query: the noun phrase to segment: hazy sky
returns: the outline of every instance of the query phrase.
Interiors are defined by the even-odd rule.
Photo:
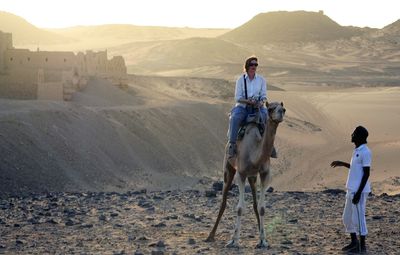
[[[366,26],[380,28],[393,22],[400,18],[398,0],[241,0],[126,0],[0,0],[0,10],[13,13],[24,18],[29,22],[39,27],[51,28],[56,27],[64,27],[80,25],[115,24],[132,24],[136,25],[192,27],[223,28],[234,28],[246,22],[259,13],[282,10],[292,11],[297,10],[317,11],[322,10],[331,18],[342,25]]]

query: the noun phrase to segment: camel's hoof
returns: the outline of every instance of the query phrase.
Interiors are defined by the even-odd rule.
[[[231,240],[227,243],[226,248],[239,248],[239,246],[238,241],[232,240]]]
[[[269,246],[266,240],[260,240],[258,244],[256,245],[256,249],[261,249],[268,248]]]
[[[214,242],[215,240],[215,238],[211,236],[207,236],[209,237],[204,241],[207,242]]]

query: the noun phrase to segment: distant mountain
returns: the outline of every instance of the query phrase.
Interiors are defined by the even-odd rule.
[[[108,49],[111,55],[123,55],[128,65],[137,65],[142,66],[147,69],[150,67],[153,71],[159,68],[163,69],[186,68],[190,68],[221,63],[242,63],[244,58],[252,54],[242,47],[226,41],[214,38],[201,38],[197,37],[187,39],[179,40],[144,42],[132,43]]]
[[[364,30],[356,27],[344,27],[339,25],[321,12],[316,12],[296,11],[294,12],[281,11],[277,12],[261,13],[243,25],[223,35],[219,38],[241,43],[269,43],[282,42],[286,43],[297,42],[308,42],[328,40],[334,40],[344,38],[349,38],[364,33]]]
[[[386,26],[382,29],[385,33],[389,33],[393,35],[397,35],[400,36],[400,19],[396,21],[391,24],[390,24]]]
[[[68,37],[84,40],[92,39],[113,40],[121,43],[143,41],[167,40],[182,39],[193,37],[215,37],[227,32],[229,29],[211,29],[203,28],[205,29],[189,28],[160,27],[152,26],[140,26],[124,24],[107,24],[109,25],[87,26],[81,26],[59,29],[49,29],[49,31]]]
[[[12,33],[14,45],[27,44],[45,44],[60,43],[64,43],[72,41],[72,39],[35,27],[24,19],[16,15],[6,12],[0,11],[0,31]]]

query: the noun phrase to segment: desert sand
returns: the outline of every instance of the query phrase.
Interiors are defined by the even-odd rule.
[[[145,190],[139,190],[122,193],[110,192],[32,194],[26,197],[16,197],[0,201],[0,254],[27,254],[31,253],[48,254],[217,254],[341,254],[340,249],[350,241],[344,233],[341,217],[344,199],[344,191],[328,190],[318,192],[274,192],[266,194],[266,235],[270,248],[260,250],[255,249],[258,240],[257,225],[251,203],[251,193],[245,193],[246,209],[243,218],[240,245],[240,249],[224,248],[233,232],[238,191],[237,187],[230,191],[227,208],[216,235],[216,241],[212,243],[204,242],[214,222],[221,197],[220,183],[209,184],[207,193],[197,190],[149,192]],[[367,244],[368,254],[397,254],[400,245],[398,224],[400,200],[399,196],[373,196],[368,199],[367,222],[369,229]]]
[[[222,160],[228,122],[228,113],[232,105],[233,82],[215,79],[177,77],[131,76],[128,88],[123,89],[115,87],[102,80],[92,80],[87,88],[75,94],[71,102],[1,100],[0,119],[2,123],[0,128],[2,161],[1,166],[5,170],[1,182],[1,193],[53,191],[124,191],[134,188],[147,188],[151,190],[192,187],[202,178],[217,179],[222,178]],[[344,188],[347,173],[346,169],[333,169],[328,166],[332,160],[350,161],[353,145],[350,141],[350,134],[357,125],[363,125],[370,130],[369,145],[373,154],[373,161],[371,178],[374,194],[395,194],[400,192],[400,185],[397,172],[400,131],[398,100],[400,96],[400,88],[355,88],[284,86],[279,90],[272,87],[269,93],[269,101],[283,101],[287,111],[284,121],[278,129],[276,143],[280,157],[272,162],[273,177],[271,186],[280,191],[314,191],[330,188]]]
[[[328,166],[332,160],[349,160],[353,147],[350,141],[350,135],[356,125],[363,124],[370,130],[369,145],[373,153],[373,163],[371,175],[373,194],[368,201],[367,220],[369,229],[368,248],[371,254],[397,254],[398,241],[399,197],[385,195],[399,193],[400,184],[397,172],[399,141],[399,110],[397,106],[400,88],[355,88],[283,86],[269,90],[269,101],[283,101],[287,111],[284,122],[278,128],[276,144],[280,158],[272,161],[272,186],[275,191],[266,195],[267,211],[266,215],[268,250],[255,250],[257,231],[249,194],[246,195],[246,213],[243,219],[241,249],[224,248],[233,230],[237,191],[233,189],[214,244],[203,242],[214,222],[221,198],[222,161],[229,113],[232,103],[233,82],[215,79],[178,77],[131,76],[128,88],[118,88],[101,79],[91,80],[85,89],[75,94],[71,102],[1,100],[0,121],[2,168],[0,211],[0,253],[8,254],[47,253],[156,254],[335,254],[348,242],[341,221],[344,199],[344,187],[347,169],[333,169]]]

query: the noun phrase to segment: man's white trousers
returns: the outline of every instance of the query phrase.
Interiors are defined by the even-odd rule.
[[[369,193],[362,193],[360,200],[358,204],[352,204],[352,200],[354,196],[354,192],[348,191],[347,190],[345,207],[343,213],[343,222],[345,226],[346,233],[355,233],[360,234],[364,236],[368,234],[366,223],[365,215],[366,201]]]

